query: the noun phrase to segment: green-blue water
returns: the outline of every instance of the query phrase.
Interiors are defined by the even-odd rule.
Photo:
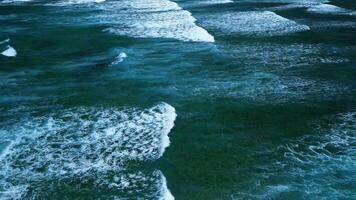
[[[158,199],[162,200],[181,199],[356,199],[356,3],[352,0],[205,0],[108,0],[104,1],[84,0],[1,0],[0,6],[0,80],[0,199]]]

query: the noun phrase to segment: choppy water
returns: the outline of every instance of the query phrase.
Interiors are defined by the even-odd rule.
[[[352,0],[173,0],[0,0],[0,199],[243,199],[356,199],[356,3]]]

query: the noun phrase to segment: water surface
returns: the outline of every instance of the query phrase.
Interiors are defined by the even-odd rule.
[[[228,199],[356,199],[356,37],[356,4],[351,0],[199,0],[195,1],[183,0],[172,1],[164,0],[1,0],[0,8],[0,199]]]

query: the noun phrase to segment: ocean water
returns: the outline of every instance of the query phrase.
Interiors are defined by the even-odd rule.
[[[356,199],[356,3],[351,0],[90,0],[0,0],[0,199],[155,199],[160,200],[185,199],[189,200],[262,199]]]

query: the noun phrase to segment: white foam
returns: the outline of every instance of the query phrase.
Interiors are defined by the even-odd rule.
[[[250,11],[246,12],[231,12],[220,14],[216,16],[211,16],[209,15],[207,20],[203,21],[203,25],[216,29],[222,32],[222,34],[234,35],[257,36],[276,36],[289,34],[299,32],[310,30],[308,26],[299,24],[293,21],[280,16],[272,12],[268,11]]]
[[[5,48],[8,48],[2,52],[1,51],[1,55],[8,57],[16,57],[17,53],[17,52],[14,48],[9,45]]]
[[[13,187],[27,187],[33,181],[45,179],[61,179],[65,177],[85,177],[93,171],[100,173],[105,173],[109,171],[125,170],[127,163],[155,160],[162,156],[165,150],[169,145],[169,139],[168,134],[173,127],[176,115],[173,107],[164,103],[144,110],[130,109],[124,110],[85,108],[66,110],[49,116],[30,119],[26,122],[15,125],[12,129],[6,130],[13,135],[17,135],[18,139],[11,144],[1,156],[0,176],[6,177],[0,184],[0,189],[6,185]]]

